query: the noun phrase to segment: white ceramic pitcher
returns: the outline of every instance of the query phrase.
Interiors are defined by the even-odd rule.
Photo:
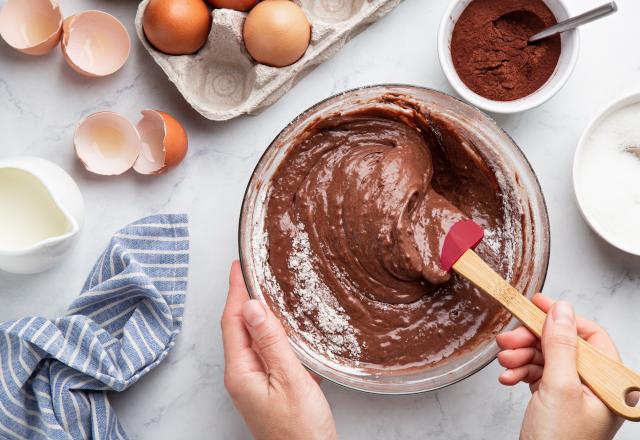
[[[64,170],[52,162],[37,157],[18,157],[0,160],[0,269],[9,272],[23,274],[37,273],[54,267],[72,246],[82,226],[84,219],[84,202],[78,186]]]

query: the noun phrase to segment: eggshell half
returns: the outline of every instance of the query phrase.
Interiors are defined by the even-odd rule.
[[[58,4],[55,0],[8,0],[0,11],[0,35],[12,47],[26,54],[33,55],[42,55],[48,53],[57,45],[61,38],[63,17]]]
[[[66,19],[63,24],[62,51],[67,62],[75,71],[85,76],[96,77],[106,76],[114,73],[122,67],[128,58],[131,45],[128,33],[122,23],[112,15],[99,11],[86,11]]]
[[[143,118],[137,123],[137,128],[141,141],[140,154],[134,165],[134,170],[141,174],[159,174],[167,170],[167,168],[178,164],[185,158],[188,148],[188,138],[185,130],[179,122],[169,114],[154,110],[142,110]]]
[[[76,154],[88,171],[102,175],[120,175],[132,167],[139,155],[141,148],[141,139],[134,126],[124,117],[116,113],[104,111],[92,114],[81,122],[76,131],[74,138],[74,143]]]

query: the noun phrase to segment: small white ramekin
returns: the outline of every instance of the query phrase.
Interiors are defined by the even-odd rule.
[[[542,87],[528,96],[512,101],[497,101],[488,99],[479,95],[466,86],[459,76],[453,64],[450,47],[453,30],[456,22],[464,10],[473,0],[454,0],[447,9],[441,22],[438,34],[438,45],[439,61],[447,79],[458,94],[465,100],[475,106],[489,112],[507,114],[522,112],[539,106],[555,95],[564,85],[568,80],[576,64],[579,51],[579,35],[578,30],[569,31],[562,34],[561,39],[562,48],[560,57],[554,73]],[[565,0],[543,0],[559,22],[571,16]]]
[[[581,173],[585,151],[585,146],[588,140],[603,121],[611,114],[629,105],[640,103],[640,91],[615,99],[608,105],[594,118],[589,123],[581,136],[574,154],[573,167],[573,181],[574,193],[581,213],[584,219],[594,232],[611,245],[625,252],[633,255],[640,256],[640,248],[631,246],[622,240],[604,225],[600,223],[587,207],[586,194],[581,184]]]

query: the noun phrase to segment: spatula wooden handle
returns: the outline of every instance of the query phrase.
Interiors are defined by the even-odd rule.
[[[629,392],[640,390],[640,375],[580,338],[578,338],[577,353],[577,370],[583,382],[614,412],[626,419],[634,421],[640,421],[640,407],[631,407],[626,402],[626,397]],[[471,281],[475,285],[498,301],[540,339],[546,314],[508,283],[479,257],[473,250],[467,250],[464,254],[453,266],[454,271]]]

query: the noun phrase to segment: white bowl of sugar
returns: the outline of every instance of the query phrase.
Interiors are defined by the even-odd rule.
[[[580,139],[574,156],[573,173],[573,183],[578,204],[585,219],[595,232],[612,245],[630,254],[640,255],[640,92],[615,100],[589,124]]]

